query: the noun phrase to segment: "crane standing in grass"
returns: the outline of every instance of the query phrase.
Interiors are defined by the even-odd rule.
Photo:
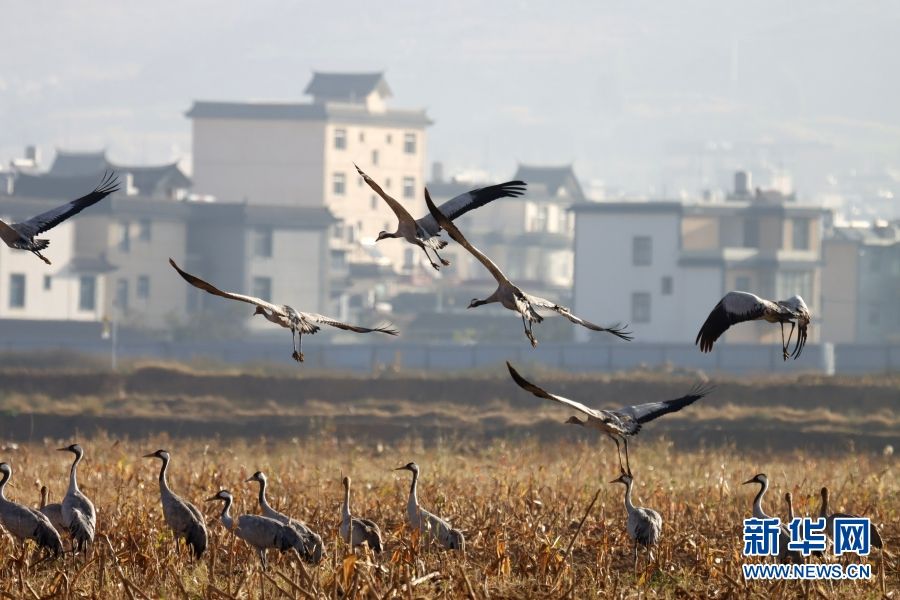
[[[5,488],[12,475],[12,467],[6,462],[0,464],[0,524],[20,543],[24,550],[25,541],[29,539],[34,540],[40,548],[47,550],[56,556],[62,555],[63,549],[59,534],[44,514],[29,507],[9,500],[5,496]]]
[[[830,538],[833,534],[834,522],[835,518],[860,518],[859,515],[844,513],[829,513],[829,492],[827,487],[822,487],[820,491],[821,501],[820,509],[818,517],[826,520],[826,533]],[[876,548],[883,549],[883,540],[876,526],[870,521],[869,531],[870,541],[871,545]]]
[[[49,490],[45,484],[40,491],[41,499],[39,511],[47,517],[55,529],[59,532],[66,531],[62,516],[62,507],[60,503],[49,503]]]
[[[619,477],[609,483],[620,483],[626,486],[625,490],[624,503],[627,515],[626,528],[627,533],[634,540],[634,570],[637,571],[638,563],[638,544],[648,549],[648,560],[653,560],[652,547],[658,543],[661,535],[663,524],[662,517],[657,511],[647,508],[633,506],[632,497],[633,477],[628,473],[623,472]]]
[[[79,489],[77,481],[77,468],[84,456],[84,452],[81,446],[77,443],[61,448],[57,451],[65,451],[73,453],[75,457],[70,469],[69,484],[66,494],[61,503],[61,512],[62,520],[73,540],[75,550],[82,551],[93,543],[96,529],[96,511],[94,505]]]
[[[409,470],[412,474],[412,478],[407,507],[407,515],[410,526],[428,536],[432,540],[436,541],[445,549],[465,551],[465,540],[463,534],[460,530],[452,528],[450,523],[420,507],[417,497],[417,482],[419,474],[419,468],[416,463],[411,462],[394,470]]]
[[[225,502],[219,519],[224,527],[239,538],[243,540],[257,551],[263,569],[267,571],[268,565],[266,554],[267,549],[274,548],[282,552],[294,551],[300,559],[297,549],[302,543],[296,530],[289,526],[267,517],[247,514],[239,515],[236,520],[229,514],[233,501],[233,496],[226,490],[221,490],[214,496],[206,500],[209,502],[219,500]]]
[[[382,553],[383,545],[380,528],[371,520],[352,516],[350,508],[350,478],[345,476],[342,481],[344,492],[344,498],[342,506],[342,519],[340,527],[340,535],[345,542],[353,548],[360,546],[365,543],[375,553]]]
[[[153,453],[144,455],[144,458],[159,458],[162,462],[159,474],[159,484],[163,515],[167,524],[174,534],[177,546],[178,539],[184,539],[185,543],[190,546],[192,559],[200,559],[208,546],[208,533],[202,513],[193,505],[172,492],[168,485],[166,475],[170,460],[170,455],[166,450],[160,449]]]
[[[267,484],[267,477],[263,472],[258,471],[245,481],[255,481],[259,483],[258,503],[264,516],[279,522],[292,528],[296,531],[301,542],[301,546],[297,548],[299,554],[307,563],[317,564],[321,561],[323,554],[323,542],[321,537],[310,529],[306,524],[278,511],[271,507],[267,500],[266,494]]]
[[[765,474],[759,473],[749,480],[743,482],[743,485],[752,484],[756,484],[760,485],[760,490],[754,498],[752,512],[754,518],[759,519],[767,519],[772,518],[764,512],[762,505],[762,500],[769,487],[769,481]],[[783,522],[780,526],[779,539],[779,552],[778,556],[779,562],[802,563],[802,554],[798,551],[788,550],[788,544],[790,541],[790,533],[788,528]]]

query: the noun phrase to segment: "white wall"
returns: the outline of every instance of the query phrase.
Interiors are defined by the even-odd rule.
[[[323,187],[325,125],[324,121],[218,119],[194,118],[193,123],[193,190],[198,193],[215,195],[218,200],[228,202],[241,202],[245,199],[252,204],[321,206],[323,201]]]
[[[713,298],[712,303],[721,295],[721,272],[718,268],[686,269],[678,265],[679,252],[680,216],[676,213],[600,213],[580,212],[576,217],[574,307],[577,314],[602,325],[618,322],[629,323],[637,341],[648,342],[691,342],[709,309],[704,303],[695,304],[695,298]],[[652,260],[649,266],[632,265],[632,241],[635,236],[650,236],[652,240]],[[632,295],[635,291],[650,293],[650,322],[634,323],[632,312]],[[666,276],[672,277],[673,289],[670,295],[662,294],[662,279]],[[577,335],[579,340],[594,339],[595,334],[579,328]]]

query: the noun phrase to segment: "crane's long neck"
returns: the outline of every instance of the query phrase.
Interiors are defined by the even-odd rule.
[[[413,470],[413,475],[410,489],[409,493],[408,506],[411,508],[418,508],[417,491],[417,486],[418,472]]]
[[[794,512],[792,503],[792,499],[788,496],[786,500],[787,506],[788,521],[793,521],[794,517]]]
[[[632,493],[633,481],[627,481],[626,488],[624,500],[624,504],[627,512],[629,513],[633,512],[635,508],[632,501]]]
[[[821,504],[819,514],[819,518],[826,518],[827,520],[828,514],[828,497],[827,493],[821,495]]]
[[[223,525],[229,530],[233,528],[234,523],[233,519],[230,514],[230,510],[232,503],[232,498],[229,497],[224,500],[224,506],[221,513],[220,518]]]
[[[768,518],[768,515],[763,511],[761,503],[764,496],[768,488],[768,482],[764,481],[760,483],[760,489],[753,501],[753,514],[755,518],[762,519]]]
[[[262,479],[259,481],[260,485],[259,492],[258,501],[261,507],[264,511],[268,511],[275,512],[269,504],[266,497],[267,479]]]
[[[167,482],[167,471],[169,464],[169,457],[161,457],[162,463],[160,470],[159,477],[159,484],[161,493],[171,493]]]
[[[68,491],[71,493],[78,491],[77,476],[77,467],[83,456],[83,454],[79,452],[75,452],[75,458],[70,468],[69,483]]]
[[[8,481],[11,476],[11,473],[3,471],[2,475],[2,479],[0,479],[0,500],[7,501],[5,494],[5,487]]]
[[[351,518],[350,503],[350,490],[349,485],[344,485],[344,499],[342,507],[342,516],[345,520]]]

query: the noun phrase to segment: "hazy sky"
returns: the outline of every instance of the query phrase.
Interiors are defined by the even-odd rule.
[[[394,2],[179,1],[125,2],[28,0],[4,3],[0,31],[0,160],[7,161],[27,143],[37,143],[48,160],[53,148],[90,149],[105,147],[118,162],[161,162],[190,156],[190,127],[184,113],[194,99],[250,100],[299,100],[313,70],[386,70],[395,106],[426,107],[435,124],[429,131],[429,158],[444,161],[447,171],[480,167],[500,176],[511,175],[517,161],[544,163],[574,162],[580,176],[635,190],[677,184],[684,171],[704,170],[682,156],[713,142],[729,142],[756,161],[771,161],[803,174],[799,179],[811,187],[819,172],[840,165],[864,168],[900,167],[900,3],[889,1],[860,3],[823,1],[537,2],[520,1]]]

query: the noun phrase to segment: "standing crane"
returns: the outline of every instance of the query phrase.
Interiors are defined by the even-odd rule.
[[[697,386],[686,395],[676,399],[629,406],[614,410],[593,409],[581,403],[558,395],[552,394],[525,379],[507,362],[508,369],[514,381],[521,387],[539,398],[548,399],[565,405],[585,415],[588,419],[582,420],[572,415],[565,423],[595,429],[609,436],[616,444],[621,472],[631,473],[628,455],[628,437],[637,435],[644,424],[666,414],[678,411],[708,394],[712,389]],[[620,440],[625,444],[625,466],[622,463]]]
[[[834,525],[835,518],[862,518],[858,515],[845,513],[829,513],[829,492],[827,487],[822,487],[820,491],[821,499],[819,518],[826,520],[826,534],[832,537]],[[870,520],[869,532],[871,545],[876,548],[883,549],[883,540],[876,526]]]
[[[278,511],[271,507],[267,500],[266,492],[267,488],[267,477],[263,472],[258,471],[245,481],[255,481],[259,483],[258,503],[264,516],[279,522],[292,528],[296,531],[302,544],[298,549],[300,555],[307,563],[317,564],[321,561],[324,551],[322,538],[310,529],[306,524]]]
[[[663,522],[661,515],[657,511],[647,508],[634,506],[632,499],[633,478],[631,474],[623,472],[619,477],[609,483],[620,483],[626,486],[625,490],[624,503],[627,515],[626,528],[627,533],[634,541],[634,570],[637,571],[638,563],[638,544],[648,549],[648,562],[653,560],[652,547],[658,543],[662,532]]]
[[[342,539],[354,549],[365,543],[376,554],[381,553],[383,549],[383,543],[380,528],[371,520],[352,516],[350,508],[350,478],[345,476],[342,481],[344,492],[344,498],[342,506],[342,520],[339,528]]]
[[[40,492],[41,496],[39,511],[47,517],[58,532],[66,531],[62,516],[62,507],[60,503],[48,503],[49,495],[49,491],[46,485],[42,485]]]
[[[479,250],[467,240],[453,222],[434,205],[426,187],[425,192],[426,203],[431,214],[439,225],[445,230],[452,239],[462,246],[479,261],[491,274],[497,282],[497,287],[493,293],[483,300],[473,299],[467,307],[472,308],[486,304],[497,303],[519,315],[522,319],[526,336],[534,348],[538,343],[533,333],[533,324],[543,322],[543,317],[538,313],[538,309],[546,309],[557,313],[573,323],[598,332],[606,332],[626,341],[633,339],[626,327],[621,327],[617,324],[610,327],[603,327],[585,320],[573,314],[569,308],[543,298],[528,294],[513,283],[490,258]]]
[[[79,444],[75,443],[57,450],[73,453],[75,457],[70,468],[68,489],[61,503],[61,514],[63,522],[67,530],[72,537],[75,551],[83,551],[89,545],[93,544],[96,528],[96,511],[94,505],[80,490],[77,483],[77,468],[84,455],[83,448]]]
[[[414,461],[394,470],[409,470],[412,474],[412,478],[407,507],[407,516],[410,526],[422,533],[427,534],[432,541],[436,541],[445,549],[465,551],[465,541],[462,531],[453,528],[449,522],[427,511],[419,505],[417,497],[417,482],[419,474],[419,467]]]
[[[774,301],[765,299],[748,292],[738,291],[729,291],[716,305],[709,314],[697,335],[695,345],[699,344],[701,352],[710,352],[715,341],[731,326],[739,323],[756,320],[763,320],[781,325],[783,359],[798,358],[806,344],[811,317],[808,307],[798,294],[785,300]],[[795,327],[799,330],[794,350],[788,353],[788,349]],[[785,343],[784,335],[784,323],[791,323],[791,330]]]
[[[395,199],[389,195],[373,180],[356,165],[354,165],[360,175],[369,186],[374,191],[383,199],[398,218],[398,226],[395,232],[381,231],[377,237],[376,242],[390,238],[402,238],[409,244],[420,247],[435,270],[441,269],[428,254],[429,248],[444,267],[451,264],[438,254],[438,250],[443,249],[448,243],[439,237],[441,227],[431,214],[416,219]],[[498,198],[520,196],[525,192],[526,182],[515,180],[469,191],[458,195],[444,203],[440,207],[440,211],[452,221],[474,209],[485,205]]]
[[[8,500],[5,495],[5,487],[12,475],[12,467],[3,461],[0,465],[0,524],[24,547],[26,540],[30,539],[35,541],[40,548],[47,550],[57,557],[64,551],[59,534],[45,515],[24,505]]]
[[[200,559],[208,546],[208,534],[203,515],[194,505],[182,499],[169,488],[166,475],[170,460],[170,454],[165,450],[161,449],[142,457],[147,458],[157,458],[163,462],[158,476],[162,508],[165,521],[174,534],[177,548],[178,539],[184,539],[185,543],[191,548],[192,559]]]
[[[13,249],[30,251],[47,264],[52,262],[40,253],[51,244],[49,239],[35,239],[36,236],[49,230],[71,217],[101,200],[119,189],[118,182],[114,173],[107,173],[99,185],[90,193],[67,203],[19,223],[8,224],[0,220],[0,240]]]
[[[743,482],[743,485],[751,484],[755,483],[760,485],[760,489],[754,499],[752,513],[754,518],[759,519],[767,519],[772,518],[764,512],[762,505],[762,500],[769,487],[769,481],[765,474],[759,473],[749,480]],[[778,558],[780,562],[802,563],[802,554],[798,551],[788,550],[788,544],[791,538],[788,527],[782,522],[779,529],[779,551]]]
[[[297,549],[302,543],[297,532],[291,527],[268,517],[248,514],[239,515],[236,520],[229,514],[234,498],[228,490],[221,490],[214,496],[207,499],[208,502],[220,500],[225,502],[219,519],[225,528],[251,546],[256,549],[264,571],[268,568],[266,553],[267,549],[272,548],[285,552],[292,550],[299,556]]]

